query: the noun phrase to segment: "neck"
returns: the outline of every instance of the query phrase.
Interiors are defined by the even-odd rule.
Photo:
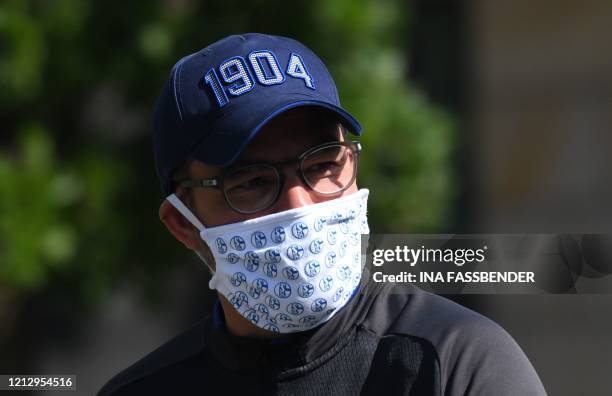
[[[217,293],[224,315],[227,329],[232,335],[240,337],[247,337],[261,339],[269,339],[282,337],[282,334],[277,333],[262,329],[253,324],[241,315],[222,294]]]

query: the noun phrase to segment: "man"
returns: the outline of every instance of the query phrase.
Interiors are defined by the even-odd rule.
[[[175,238],[200,256],[213,275],[209,285],[218,292],[218,301],[211,315],[116,376],[100,391],[100,395],[155,394],[324,394],[343,395],[366,394],[474,394],[533,395],[545,393],[533,367],[510,336],[493,322],[448,300],[411,288],[401,291],[394,286],[371,282],[360,254],[360,235],[368,233],[366,210],[368,191],[357,187],[356,178],[361,145],[350,140],[361,132],[360,124],[341,107],[333,80],[321,60],[298,41],[276,36],[249,34],[228,37],[180,60],[174,67],[155,110],[155,149],[158,174],[167,198],[160,207],[160,218]]]

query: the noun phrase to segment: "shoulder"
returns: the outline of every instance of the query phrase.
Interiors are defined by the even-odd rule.
[[[193,326],[170,340],[158,348],[119,373],[106,383],[102,389],[98,392],[98,396],[114,395],[119,394],[124,387],[154,375],[167,368],[183,361],[199,353],[204,348],[204,329],[207,318],[198,322]]]
[[[440,296],[425,292],[410,285],[401,287],[391,286],[382,288],[373,306],[371,326],[378,327],[375,331],[381,334],[397,334],[420,338],[429,344],[435,352],[439,366],[441,385],[444,394],[514,394],[537,395],[546,393],[532,365],[516,342],[501,326],[482,315]]]

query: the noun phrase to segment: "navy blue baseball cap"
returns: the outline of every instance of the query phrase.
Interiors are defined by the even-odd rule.
[[[360,135],[361,127],[357,120],[340,106],[338,94],[333,78],[321,60],[307,47],[295,40],[285,37],[253,33],[229,36],[179,60],[174,66],[157,102],[154,114],[154,144],[157,172],[165,195],[172,194],[172,173],[188,159],[197,159],[208,165],[225,166],[235,161],[248,144],[268,121],[286,110],[300,106],[319,106],[336,114],[339,120],[350,132]]]

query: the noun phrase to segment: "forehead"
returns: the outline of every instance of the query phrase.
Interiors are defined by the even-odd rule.
[[[331,141],[344,141],[341,125],[337,117],[332,113],[324,108],[309,106],[305,106],[288,110],[275,117],[265,125],[248,145],[243,152],[231,166],[255,162],[280,162],[296,158],[305,151],[314,146]],[[205,177],[212,177],[218,174],[222,168],[206,165],[198,161],[193,161],[191,171],[194,176]]]

